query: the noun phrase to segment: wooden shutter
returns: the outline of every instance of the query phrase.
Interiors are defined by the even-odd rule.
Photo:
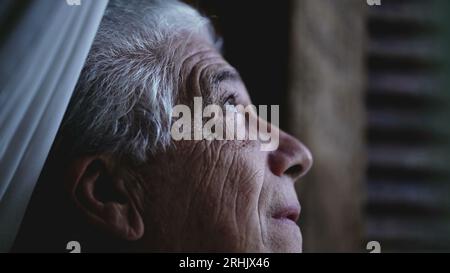
[[[442,6],[447,1],[427,0],[385,0],[380,7],[368,7],[368,46],[367,53],[368,87],[366,100],[368,112],[367,136],[368,140],[367,202],[366,207],[366,241],[377,240],[381,243],[382,251],[450,251],[450,205],[449,154],[448,145],[450,124],[447,110],[450,106],[448,93],[441,79],[445,76],[443,51],[444,25],[438,13],[446,9]]]

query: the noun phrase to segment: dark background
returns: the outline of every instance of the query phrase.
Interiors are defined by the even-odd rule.
[[[223,39],[223,52],[226,60],[238,70],[245,83],[254,105],[280,105],[280,126],[286,128],[286,112],[284,112],[287,96],[289,47],[290,19],[289,10],[291,1],[246,1],[230,0],[226,1],[216,0],[193,0],[188,2],[199,9],[210,18],[215,26],[217,32]]]

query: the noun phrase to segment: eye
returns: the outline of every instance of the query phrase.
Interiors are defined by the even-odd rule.
[[[225,111],[233,113],[238,113],[237,105],[236,100],[236,98],[234,94],[230,94],[232,95],[227,96],[223,103],[224,109]]]
[[[236,97],[236,95],[234,94],[229,95],[227,98],[226,98],[224,102],[224,106],[237,106]]]

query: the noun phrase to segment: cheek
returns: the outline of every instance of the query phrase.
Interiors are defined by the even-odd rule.
[[[158,158],[159,164],[149,170],[149,178],[146,198],[147,202],[147,216],[146,231],[150,232],[152,238],[167,238],[167,241],[153,242],[163,245],[163,248],[187,251],[261,251],[263,244],[262,236],[263,232],[260,205],[266,198],[262,196],[265,171],[265,164],[264,157],[253,143],[242,141],[203,141],[199,142],[188,141],[179,143],[175,151]],[[171,245],[176,241],[177,245]]]
[[[263,158],[258,151],[253,149],[254,144],[242,141],[216,141],[207,143],[204,148],[196,148],[204,154],[198,160],[194,160],[190,168],[190,184],[195,184],[196,193],[189,213],[197,218],[202,227],[191,227],[203,230],[204,234],[215,231],[220,233],[211,236],[235,243],[234,247],[258,250],[258,248],[249,244],[261,245],[261,223],[259,209],[260,196],[263,186],[265,167]]]
[[[212,179],[225,191],[221,194],[225,197],[229,195],[229,199],[233,199],[233,205],[237,207],[236,214],[246,213],[250,212],[253,213],[257,210],[258,202],[263,185],[265,170],[264,162],[257,152],[252,150],[252,144],[247,141],[234,141],[222,147],[220,155],[211,170],[211,174],[216,178]]]
[[[263,233],[262,226],[263,222],[260,211],[260,203],[265,201],[261,197],[265,172],[265,164],[262,156],[252,149],[252,145],[244,142],[236,143],[226,149],[222,150],[221,163],[217,164],[218,168],[212,172],[220,173],[219,177],[226,178],[214,180],[223,189],[216,205],[220,210],[219,216],[223,219],[228,219],[221,224],[230,226],[233,225],[236,237],[240,239],[239,245],[242,249],[256,251],[260,251],[262,243],[261,233]]]

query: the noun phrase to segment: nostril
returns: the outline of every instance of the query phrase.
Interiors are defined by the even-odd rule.
[[[288,168],[285,172],[285,174],[295,179],[296,178],[297,178],[302,174],[303,170],[302,164],[301,166],[299,163]]]

